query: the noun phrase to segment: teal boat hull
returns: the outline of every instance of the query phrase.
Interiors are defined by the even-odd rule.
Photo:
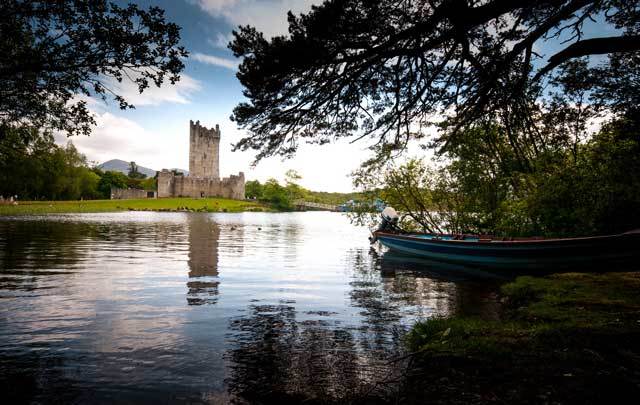
[[[375,232],[374,237],[383,245],[392,250],[432,260],[482,267],[493,268],[497,267],[514,269],[590,265],[596,262],[626,261],[640,259],[640,230],[621,234],[579,238],[553,239],[503,240],[482,239],[477,237],[456,238],[449,235],[417,234],[398,234],[382,232]]]

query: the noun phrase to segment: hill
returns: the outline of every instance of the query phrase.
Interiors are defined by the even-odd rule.
[[[336,205],[342,204],[350,200],[359,200],[363,198],[362,193],[355,192],[349,193],[330,192],[316,191],[312,191],[308,190],[306,195],[304,199],[309,202],[313,202],[325,204]]]
[[[118,159],[112,159],[97,166],[101,169],[105,171],[117,171],[128,175],[130,162],[125,161]],[[138,171],[144,174],[148,177],[154,177],[157,170],[141,166],[138,166]],[[188,175],[188,171],[181,169],[174,169],[187,175]]]

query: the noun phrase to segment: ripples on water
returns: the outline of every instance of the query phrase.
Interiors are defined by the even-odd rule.
[[[136,212],[0,219],[0,386],[6,399],[46,402],[108,402],[114,400],[156,402],[212,402],[320,399],[338,401],[385,387],[384,381],[395,373],[388,360],[402,352],[401,337],[417,319],[463,312],[491,315],[495,309],[493,294],[495,284],[466,279],[423,262],[412,262],[370,250],[366,229],[352,226],[343,215],[331,213],[244,214],[197,214]]]

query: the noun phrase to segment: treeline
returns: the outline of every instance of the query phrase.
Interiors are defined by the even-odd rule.
[[[263,184],[256,180],[245,182],[245,197],[248,199],[254,199],[270,205],[277,210],[286,211],[293,210],[294,206],[294,201],[303,198],[308,191],[295,182],[301,179],[300,175],[293,170],[289,170],[286,174],[285,185],[280,185],[276,179],[272,178],[268,180]]]
[[[406,215],[405,226],[429,232],[484,233],[499,235],[540,235],[544,236],[591,235],[623,232],[640,227],[640,120],[634,115],[612,120],[604,124],[599,131],[583,141],[560,137],[554,132],[540,132],[540,152],[528,159],[525,165],[504,128],[497,124],[467,130],[462,133],[456,145],[452,145],[443,156],[447,162],[438,169],[421,159],[411,159],[400,165],[392,165],[378,172],[362,170],[356,176],[356,181],[364,190],[369,199],[380,198]],[[543,143],[554,147],[543,148]]]
[[[302,178],[295,170],[289,170],[285,175],[285,184],[281,185],[276,179],[269,179],[263,184],[258,181],[247,181],[245,185],[245,194],[247,199],[255,199],[268,204],[279,210],[293,210],[295,200],[304,200],[308,202],[312,202],[325,204],[338,205],[350,200],[357,200],[364,196],[359,193],[335,193],[311,191],[296,183]]]
[[[56,145],[52,135],[29,129],[21,128],[20,132],[7,130],[4,137],[0,138],[0,194],[6,197],[17,196],[19,200],[68,200],[91,199],[109,199],[111,187],[128,188],[155,189],[157,183],[154,178],[146,179],[138,173],[134,164],[128,176],[122,173],[113,171],[103,171],[96,167],[90,167],[85,156],[80,153],[71,142],[63,146]]]
[[[339,205],[351,200],[356,201],[360,201],[364,197],[362,193],[353,192],[353,193],[324,192],[315,191],[308,191],[304,198],[306,201],[311,202],[334,205]]]

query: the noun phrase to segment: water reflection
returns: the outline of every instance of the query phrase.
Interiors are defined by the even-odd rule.
[[[497,292],[500,285],[514,277],[507,273],[494,273],[474,268],[454,264],[432,261],[400,254],[388,250],[381,255],[376,250],[369,253],[375,258],[376,268],[381,274],[384,288],[389,291],[393,291],[401,297],[403,306],[412,306],[421,312],[419,317],[424,318],[436,316],[447,316],[457,313],[480,316],[486,319],[497,319],[501,308],[497,300]]]
[[[10,296],[24,292],[30,292],[56,287],[47,281],[45,277],[74,273],[74,265],[79,259],[76,243],[83,233],[87,232],[87,227],[81,224],[76,224],[68,229],[63,229],[55,224],[44,221],[14,221],[0,223],[0,263],[2,263],[0,278],[1,287],[0,296]],[[64,243],[54,244],[50,242],[56,240]],[[47,267],[42,268],[43,262]]]
[[[236,347],[228,352],[228,357],[231,362],[231,377],[229,381],[229,389],[232,394],[251,403],[277,403],[299,401],[319,400],[324,402],[344,400],[363,388],[362,374],[364,370],[359,367],[356,339],[353,332],[337,326],[330,319],[299,321],[295,307],[287,304],[277,305],[250,305],[250,315],[234,319],[229,323],[234,335],[233,343]]]
[[[299,401],[329,403],[361,402],[366,403],[392,397],[399,377],[405,370],[403,362],[391,361],[404,355],[402,339],[412,322],[406,321],[446,315],[465,310],[490,318],[497,318],[499,307],[495,298],[496,282],[479,281],[477,277],[466,278],[458,274],[455,283],[443,276],[435,278],[414,263],[406,262],[401,267],[374,251],[363,248],[347,251],[347,262],[352,270],[349,293],[350,304],[363,319],[357,326],[343,321],[336,312],[318,311],[301,312],[296,310],[296,300],[282,301],[273,305],[251,304],[247,314],[231,319],[229,340],[233,348],[226,353],[230,363],[231,376],[228,380],[229,390],[234,397],[250,403],[295,403]]]
[[[220,228],[212,219],[209,215],[194,214],[188,217],[188,223],[189,231],[188,235],[189,249],[189,256],[188,263],[189,269],[187,286],[188,288],[187,299],[188,305],[194,305],[215,304],[218,299],[218,248],[220,233]]]
[[[369,250],[366,230],[354,227],[342,215],[327,213],[266,214],[252,213],[223,215],[137,212],[7,219],[0,219],[0,384],[11,402],[203,402],[348,401],[369,396],[390,389],[398,368],[388,361],[402,352],[402,336],[417,319],[461,313],[496,314],[495,284],[435,266]]]

